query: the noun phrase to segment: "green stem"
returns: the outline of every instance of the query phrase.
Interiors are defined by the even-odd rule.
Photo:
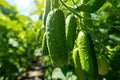
[[[85,25],[87,27],[91,27],[92,26],[92,22],[90,18],[91,18],[91,17],[90,13],[85,12],[81,12],[81,16],[85,18],[80,19],[82,20],[82,25]],[[89,18],[89,19],[88,20],[88,18]]]
[[[81,18],[82,18],[75,10],[70,7],[69,7],[61,0],[60,1],[62,4],[64,6],[74,14],[78,17]]]
[[[55,8],[59,8],[59,0],[51,0],[52,4],[52,9]]]
[[[91,18],[91,16],[89,12],[81,12],[81,16],[84,17],[86,17],[82,19],[82,24],[89,27],[93,25],[92,24],[91,20],[85,18],[88,17],[86,18]],[[88,3],[89,0],[81,0],[81,4],[85,4]]]
[[[107,25],[109,24],[107,24],[102,21],[95,19],[93,19],[89,17],[85,17],[78,14],[77,11],[72,8],[68,6],[61,0],[60,1],[62,4],[64,6],[69,10],[75,15],[81,19],[84,18],[89,20],[99,22]]]
[[[43,20],[43,24],[45,27],[46,23],[46,19],[48,14],[51,9],[51,0],[45,0],[44,9]]]

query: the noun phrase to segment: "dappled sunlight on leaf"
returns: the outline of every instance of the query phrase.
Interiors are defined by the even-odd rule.
[[[60,79],[65,80],[65,77],[61,69],[60,68],[56,68],[53,70],[52,77],[54,79]]]
[[[19,45],[19,44],[15,39],[11,38],[9,40],[9,44],[13,46],[14,47],[18,47]]]
[[[23,31],[19,33],[18,36],[20,38],[24,39],[26,35],[26,33],[27,32]]]
[[[11,8],[11,7],[6,1],[2,0],[0,2],[1,6],[2,5],[6,8]]]

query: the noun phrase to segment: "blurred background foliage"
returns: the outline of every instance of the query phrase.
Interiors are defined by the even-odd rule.
[[[20,14],[19,13],[16,6],[13,6],[8,3],[4,0],[1,0],[0,3],[0,79],[2,80],[3,78],[6,80],[13,80],[15,76],[17,76],[21,74],[21,72],[26,70],[27,68],[31,63],[37,56],[42,55],[41,50],[42,37],[44,32],[43,28],[42,27],[42,18],[44,7],[44,0],[34,0],[34,2],[36,5],[37,10],[31,10],[30,13],[39,15],[39,19],[38,21],[34,21],[28,16],[27,16]],[[108,74],[104,76],[102,76],[100,75],[101,80],[103,79],[101,78],[106,78],[106,80],[120,80],[120,1],[118,0],[107,0],[103,6],[97,11],[91,14],[92,15],[91,19],[93,24],[94,25],[89,28],[90,33],[94,42],[96,53],[100,53],[105,55],[109,61],[110,65]],[[80,4],[80,0],[63,0],[65,4],[67,4],[69,6],[74,8],[74,7],[79,5]],[[68,75],[64,76],[62,71],[62,74],[61,72],[58,68],[53,71],[53,77],[56,77],[55,73],[60,74],[62,75],[56,75],[59,77],[57,78],[65,79],[66,76],[69,76],[73,73],[70,72],[66,74]],[[65,14],[65,16],[66,18],[68,14],[72,14],[71,13],[68,9],[61,5],[60,7],[63,11]],[[76,76],[71,76],[72,78]]]
[[[1,0],[0,3],[0,77],[3,78],[10,80],[13,80],[15,76],[18,76],[21,72],[26,70],[26,69],[31,63],[35,58],[36,56],[41,55],[40,52],[41,43],[40,34],[41,36],[40,28],[42,24],[41,18],[39,21],[34,21],[28,16],[27,16],[20,14],[19,13],[16,6],[13,6],[8,3],[4,0]],[[40,13],[43,11],[37,11]]]

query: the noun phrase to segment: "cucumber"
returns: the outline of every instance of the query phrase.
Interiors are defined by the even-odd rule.
[[[47,16],[51,9],[51,0],[45,0],[44,9],[43,18],[43,22],[44,28],[46,24],[46,20]]]
[[[97,65],[96,56],[93,44],[92,40],[90,36],[87,32],[83,31],[80,31],[78,35],[77,43],[80,57],[82,69],[85,71],[88,77],[88,80],[96,80],[96,78],[98,71],[97,73],[98,69],[97,71]]]
[[[68,52],[72,51],[72,49],[73,49],[76,36],[76,32],[77,24],[76,19],[74,15],[69,15],[66,19],[66,39]]]
[[[59,9],[54,9],[50,11],[47,17],[46,24],[46,36],[48,49],[49,55],[50,55],[54,66],[62,66],[68,62],[68,57],[66,44],[65,29],[65,20],[64,13]]]
[[[98,69],[98,74],[101,75],[107,75],[109,68],[109,63],[107,59],[104,55],[100,54],[97,54],[96,57],[97,57]]]
[[[46,33],[44,33],[42,43],[42,52],[44,56],[48,55],[49,54],[48,51],[46,39]]]
[[[78,50],[78,48],[74,48],[76,49],[73,49],[73,54],[72,55],[74,66],[75,75],[77,76],[77,80],[86,80],[86,76],[83,70],[82,69],[81,65],[80,58]]]

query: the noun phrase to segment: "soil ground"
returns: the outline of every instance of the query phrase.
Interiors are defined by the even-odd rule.
[[[38,56],[36,60],[32,62],[32,64],[28,67],[27,71],[22,73],[21,76],[18,77],[17,80],[44,80],[44,77],[45,71],[47,67],[45,64],[45,62],[43,60],[43,56]]]

